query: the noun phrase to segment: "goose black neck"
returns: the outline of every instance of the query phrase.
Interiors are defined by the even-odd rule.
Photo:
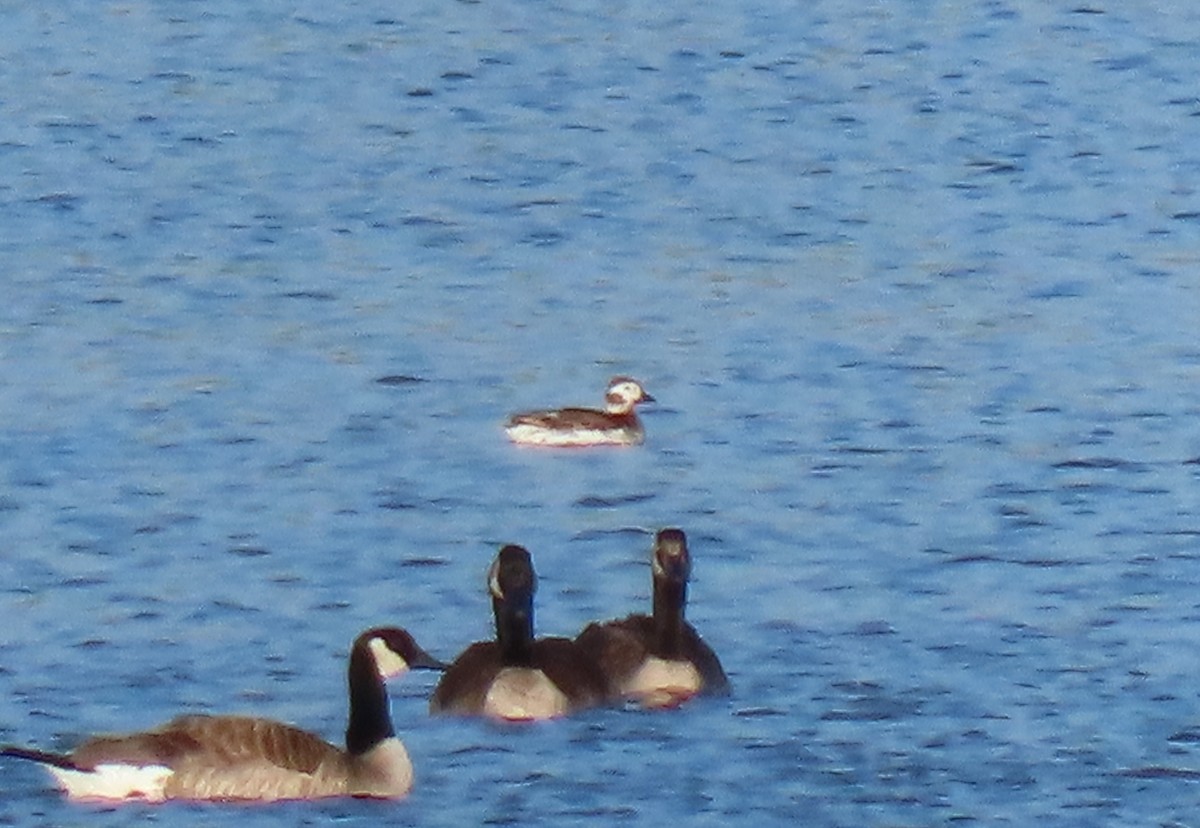
[[[665,578],[655,578],[653,594],[653,615],[655,655],[667,658],[679,656],[683,645],[687,586],[687,581]]]
[[[355,644],[350,656],[348,672],[349,698],[349,718],[346,733],[346,750],[352,755],[360,755],[368,751],[384,740],[395,735],[390,715],[389,702],[385,684],[379,673],[374,657],[365,642]]]
[[[493,609],[495,618],[497,642],[499,646],[503,663],[509,666],[531,666],[533,643],[533,593],[523,593],[500,598],[493,598]]]

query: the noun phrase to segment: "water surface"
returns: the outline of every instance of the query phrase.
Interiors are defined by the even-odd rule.
[[[556,635],[648,605],[650,537],[664,524],[687,529],[697,566],[688,615],[722,656],[736,692],[665,716],[610,710],[524,730],[427,718],[428,675],[395,684],[393,714],[417,765],[418,786],[408,803],[339,802],[252,809],[185,805],[117,810],[63,804],[37,769],[6,762],[0,821],[14,825],[166,819],[175,824],[526,824],[1147,825],[1189,824],[1198,792],[1197,471],[1200,178],[1200,14],[1179,2],[1151,11],[1087,3],[842,4],[713,4],[677,9],[646,3],[243,4],[171,2],[5,4],[5,90],[0,99],[0,252],[7,292],[0,313],[0,612],[0,739],[60,748],[89,732],[147,727],[184,710],[261,713],[341,736],[345,650],[362,627],[396,621],[443,657],[490,633],[483,573],[500,542],[526,544],[539,567],[538,627]],[[507,446],[498,426],[517,407],[595,402],[611,373],[635,374],[657,398],[641,450],[550,453]]]

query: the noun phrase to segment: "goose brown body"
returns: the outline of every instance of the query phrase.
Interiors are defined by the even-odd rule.
[[[554,718],[603,703],[607,696],[605,679],[597,666],[570,638],[533,638],[533,597],[537,583],[528,551],[512,544],[502,548],[491,568],[488,580],[496,626],[496,640],[472,644],[453,662],[439,682],[430,701],[431,712],[483,716],[501,720],[524,721]]]
[[[534,641],[528,662],[516,665],[508,663],[498,642],[477,642],[469,646],[454,662],[436,688],[431,704],[431,711],[458,715],[480,715],[512,721],[557,718],[578,710],[602,704],[607,698],[605,681],[594,662],[584,656],[574,642],[565,638],[544,638]]]
[[[606,678],[609,696],[614,699],[632,699],[647,707],[668,707],[677,705],[695,695],[716,695],[729,693],[729,682],[717,655],[685,619],[687,581],[690,576],[690,559],[684,533],[677,529],[664,529],[657,534],[653,554],[653,615],[632,614],[622,619],[588,625],[575,639],[581,649],[597,663]]]
[[[162,799],[271,801],[342,796],[403,797],[413,784],[413,767],[403,744],[395,737],[388,711],[384,677],[410,667],[443,667],[420,649],[407,633],[396,628],[376,628],[360,635],[352,648],[348,673],[351,711],[345,751],[316,735],[286,723],[246,716],[182,715],[154,729],[136,733],[92,737],[65,755],[18,747],[4,747],[3,754],[44,764],[72,799]]]

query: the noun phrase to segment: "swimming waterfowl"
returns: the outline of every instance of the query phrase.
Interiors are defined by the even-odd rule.
[[[413,785],[413,767],[403,744],[394,734],[384,680],[413,668],[443,669],[445,665],[429,656],[404,629],[381,626],[359,634],[352,647],[348,660],[349,712],[345,751],[311,733],[281,722],[245,716],[182,715],[153,730],[138,733],[92,737],[67,754],[14,746],[0,748],[2,755],[31,760],[45,766],[72,800],[246,800],[267,801],[347,796],[402,798]]]
[[[654,401],[638,381],[626,376],[617,376],[610,380],[606,389],[604,410],[581,408],[568,408],[520,413],[512,415],[505,427],[506,434],[515,444],[562,447],[606,445],[638,445],[644,441],[644,429],[634,409],[640,403]]]
[[[623,619],[589,625],[575,638],[578,645],[598,663],[608,682],[610,696],[616,699],[631,699],[648,708],[673,707],[698,694],[717,695],[729,693],[729,682],[717,656],[685,619],[686,596],[691,564],[685,533],[678,528],[666,528],[657,533],[652,554],[653,614],[632,614]]]
[[[528,550],[516,545],[503,546],[489,570],[488,581],[496,627],[496,640],[471,644],[449,667],[436,687],[430,702],[431,712],[489,717],[496,720],[525,721],[556,718],[606,701],[606,681],[596,665],[568,638],[534,638],[533,596],[536,590],[536,577]]]

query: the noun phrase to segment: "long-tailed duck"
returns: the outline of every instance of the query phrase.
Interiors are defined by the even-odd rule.
[[[505,427],[508,438],[517,444],[560,447],[607,445],[638,445],[644,441],[644,429],[635,412],[635,406],[640,403],[654,401],[638,381],[626,376],[618,376],[610,379],[605,396],[605,409],[569,408],[518,413],[511,417]]]

